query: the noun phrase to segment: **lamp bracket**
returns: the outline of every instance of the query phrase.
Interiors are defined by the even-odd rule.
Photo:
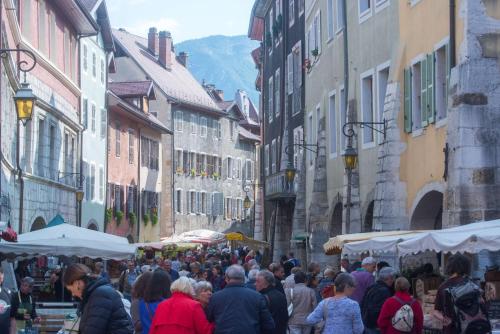
[[[382,134],[384,136],[384,140],[385,142],[388,123],[388,121],[384,119],[382,122],[348,122],[344,124],[343,129],[343,133],[345,137],[352,138],[356,134],[353,129],[353,126],[358,126],[361,128],[367,127],[378,133]],[[376,125],[382,125],[384,129],[381,129]]]
[[[318,144],[308,144],[303,141],[302,143],[295,143],[291,145],[287,145],[285,148],[285,152],[287,155],[291,153],[289,151],[290,147],[294,147],[296,146],[304,149],[314,153],[315,154],[317,154],[319,152],[319,148],[320,148]]]
[[[12,53],[16,52],[19,56],[20,53],[24,53],[28,55],[31,59],[32,60],[32,64],[25,60],[18,60],[17,63],[18,70],[24,73],[24,81],[26,81],[26,73],[31,71],[36,66],[37,62],[35,54],[31,51],[26,49],[19,48],[13,49],[8,48],[6,49],[0,49],[0,57],[5,58],[7,57],[8,53],[12,52]]]

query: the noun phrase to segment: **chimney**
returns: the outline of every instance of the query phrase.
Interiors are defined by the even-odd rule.
[[[224,91],[219,89],[215,90],[216,93],[219,97],[221,101],[224,101]]]
[[[170,69],[172,65],[172,58],[171,54],[172,50],[172,40],[170,32],[165,31],[161,31],[159,34],[159,61],[161,65],[168,69]]]
[[[185,67],[187,68],[187,64],[189,55],[185,52],[180,52],[177,58],[180,63]]]
[[[151,27],[149,30],[148,37],[148,48],[151,53],[155,56],[159,55],[158,54],[158,35],[157,30],[155,27]]]

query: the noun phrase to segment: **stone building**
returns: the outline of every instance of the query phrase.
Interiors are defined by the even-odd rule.
[[[304,0],[295,1],[269,0],[256,0],[251,14],[248,34],[251,39],[261,41],[261,47],[253,52],[259,66],[259,80],[256,84],[263,94],[261,103],[263,132],[262,170],[264,183],[265,208],[264,213],[266,240],[271,243],[275,260],[292,249],[298,251],[298,256],[304,258],[305,254],[305,220],[303,204],[303,150],[300,145],[304,144],[303,135],[304,111],[304,35],[305,5]],[[298,171],[294,180],[286,180],[286,170],[292,167]],[[255,53],[260,53],[256,58]]]
[[[107,136],[107,113],[106,94],[108,78],[108,70],[113,72],[113,56],[114,46],[109,18],[105,1],[87,0],[82,2],[86,9],[99,26],[99,32],[97,36],[81,38],[80,48],[81,98],[81,122],[83,126],[82,136],[81,171],[83,177],[80,181],[85,194],[82,202],[81,215],[81,226],[104,232],[104,223],[106,198],[107,162],[106,142]]]
[[[83,129],[80,116],[80,98],[79,35],[96,35],[99,27],[78,1],[19,1],[8,0],[0,2],[0,47],[5,48],[24,48],[34,53],[38,62],[33,70],[27,74],[26,79],[37,98],[32,119],[23,126],[18,123],[13,101],[13,96],[24,79],[16,68],[17,54],[11,54],[0,60],[0,117],[1,164],[0,189],[2,201],[0,220],[10,220],[15,230],[21,233],[45,227],[59,213],[67,223],[78,224],[78,220],[76,192],[79,186],[78,177],[81,143],[80,134]],[[25,54],[20,54],[20,60],[26,60],[29,65],[33,61]],[[19,148],[16,137],[19,133]]]

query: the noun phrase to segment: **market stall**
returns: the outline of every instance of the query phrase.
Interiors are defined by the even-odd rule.
[[[226,241],[224,234],[219,232],[209,230],[201,229],[200,230],[196,230],[184,232],[178,235],[174,235],[170,237],[161,239],[163,243],[197,243],[205,245],[215,245]]]

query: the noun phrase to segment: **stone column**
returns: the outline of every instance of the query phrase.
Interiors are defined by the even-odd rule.
[[[292,221],[292,237],[290,243],[290,248],[294,253],[296,257],[303,264],[308,262],[306,246],[304,242],[297,242],[298,237],[307,236],[306,221],[306,210],[305,206],[306,198],[306,193],[305,189],[306,185],[305,174],[305,154],[302,154],[299,162],[298,171],[295,178],[295,191],[296,195],[294,211]]]
[[[387,120],[386,139],[384,143],[380,146],[378,152],[377,169],[374,204],[373,225],[373,229],[378,231],[403,230],[409,228],[409,221],[406,209],[407,192],[405,183],[400,181],[400,157],[406,148],[406,144],[401,140],[400,131],[398,124],[398,115],[401,109],[399,82],[388,83],[384,105],[384,119]]]
[[[449,146],[448,173],[449,177],[444,200],[443,227],[457,226],[480,220],[488,220],[500,218],[500,210],[498,206],[500,202],[500,132],[498,126],[500,119],[500,12],[494,1],[470,1],[460,1],[459,14],[464,23],[464,40],[460,47],[458,55],[458,64],[451,72],[448,108],[448,142]]]

